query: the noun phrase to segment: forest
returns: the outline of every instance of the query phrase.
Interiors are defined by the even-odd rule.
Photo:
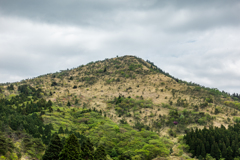
[[[222,125],[220,128],[216,127],[210,127],[208,130],[207,128],[201,129],[192,130],[185,135],[184,138],[186,140],[186,144],[188,144],[190,149],[189,149],[193,156],[195,156],[199,158],[200,159],[205,159],[207,154],[209,154],[214,158],[218,160],[222,158],[225,158],[225,160],[232,160],[235,158],[239,158],[240,154],[240,148],[239,150],[240,141],[240,137],[239,133],[240,129],[240,124],[238,123],[232,126],[228,126],[228,130]]]

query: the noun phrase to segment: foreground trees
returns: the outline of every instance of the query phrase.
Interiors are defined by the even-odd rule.
[[[190,148],[190,152],[191,152],[193,156],[205,158],[207,154],[209,154],[214,158],[218,160],[221,158],[225,158],[225,160],[232,160],[235,158],[240,156],[240,152],[239,148],[240,144],[240,138],[239,134],[240,128],[240,124],[238,123],[233,126],[229,126],[227,130],[222,124],[221,128],[215,128],[211,127],[208,129],[205,128],[201,130],[201,129],[192,130],[185,135],[184,138],[186,141]]]
[[[44,154],[42,159],[45,160],[57,160],[59,159],[59,155],[61,151],[63,148],[61,141],[58,135],[56,134],[54,134],[53,137],[50,142],[45,152],[45,154]]]
[[[97,148],[95,152],[94,153],[94,149],[93,145],[87,137],[85,140],[85,137],[79,141],[78,142],[78,138],[73,134],[70,135],[66,140],[64,147],[63,147],[60,139],[58,135],[56,134],[54,134],[47,148],[43,157],[41,158],[44,160],[86,160],[84,159],[93,160],[106,160],[106,155],[105,148],[101,145]]]
[[[68,139],[67,139],[63,149],[60,153],[59,156],[59,160],[78,160],[80,157],[80,147],[77,137],[73,134],[71,135],[70,135]]]

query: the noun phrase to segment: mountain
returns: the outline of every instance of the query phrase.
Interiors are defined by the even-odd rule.
[[[193,83],[189,83],[173,77],[159,68],[149,61],[145,61],[140,58],[133,56],[124,56],[90,63],[68,70],[52,73],[10,84],[3,84],[0,86],[1,110],[0,117],[1,137],[6,147],[0,151],[0,155],[7,157],[21,157],[27,159],[36,158],[40,159],[44,153],[54,133],[58,132],[64,146],[65,139],[73,132],[77,137],[80,143],[84,143],[84,139],[89,139],[95,151],[98,146],[103,145],[107,154],[107,159],[152,159],[156,158],[185,159],[189,158],[194,155],[198,156],[196,152],[188,151],[189,146],[185,145],[183,135],[190,132],[192,128],[200,128],[223,127],[227,128],[239,121],[239,111],[240,103],[238,94],[231,95],[225,92],[221,92],[216,89],[207,88]],[[12,143],[14,147],[7,145]]]

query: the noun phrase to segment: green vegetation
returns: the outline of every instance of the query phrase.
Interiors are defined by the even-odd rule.
[[[136,100],[130,97],[126,98],[125,97],[120,95],[118,98],[114,97],[116,98],[112,101],[109,101],[110,104],[114,104],[113,105],[116,111],[119,115],[120,116],[125,115],[131,117],[131,115],[132,117],[131,112],[135,113],[134,112],[142,108],[153,108],[154,105],[153,104],[151,100]],[[134,116],[137,119],[140,117]],[[126,90],[130,89],[132,88],[129,88]]]
[[[211,127],[208,129],[205,128],[201,130],[201,129],[192,130],[185,135],[184,138],[189,146],[190,152],[191,152],[193,157],[195,156],[199,158],[205,158],[207,154],[209,154],[214,158],[218,160],[221,158],[224,158],[228,160],[232,160],[235,158],[239,158],[240,155],[239,144],[240,137],[239,136],[240,124],[238,123],[236,124],[227,128],[229,129],[227,129],[222,125],[220,128],[216,127],[215,128]]]

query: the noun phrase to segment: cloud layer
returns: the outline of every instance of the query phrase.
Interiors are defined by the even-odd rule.
[[[240,9],[240,3],[237,1],[228,1],[214,0],[209,2],[205,1],[166,1],[152,0],[148,1],[106,0],[83,0],[79,1],[71,0],[65,0],[59,1],[55,0],[49,1],[45,0],[41,1],[25,0],[21,1],[15,0],[4,1],[0,0],[0,82],[11,82],[44,74],[78,66],[93,61],[125,55],[134,55],[151,61],[164,70],[174,76],[181,79],[198,83],[205,86],[217,88],[230,92],[240,92],[240,62],[240,18],[237,13]]]

